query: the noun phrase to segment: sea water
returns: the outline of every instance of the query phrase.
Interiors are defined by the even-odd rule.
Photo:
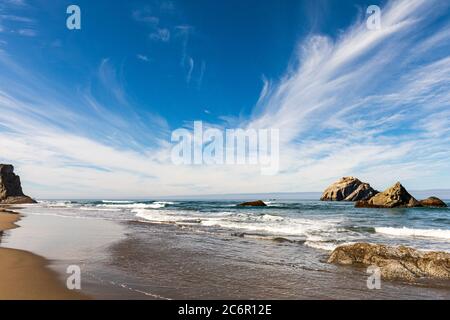
[[[173,224],[195,232],[206,232],[219,235],[230,234],[242,237],[282,240],[293,242],[322,250],[329,251],[342,244],[360,242],[368,242],[410,246],[418,249],[431,250],[450,251],[450,208],[414,208],[380,209],[354,208],[354,204],[349,202],[324,202],[312,200],[278,200],[266,201],[267,207],[238,207],[238,200],[217,201],[183,200],[165,201],[157,200],[137,200],[46,200],[26,207],[25,211],[30,214],[55,215],[66,217],[115,220],[120,221],[135,221],[140,223]]]

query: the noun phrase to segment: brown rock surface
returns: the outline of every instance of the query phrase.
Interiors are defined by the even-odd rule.
[[[355,206],[357,207],[380,208],[386,208],[409,207],[421,207],[420,203],[412,196],[406,190],[399,181],[395,185],[382,192],[377,194],[369,199],[368,200],[358,201]]]
[[[363,243],[355,243],[357,244],[344,245],[337,247],[332,253],[327,262],[332,263],[346,265],[362,265],[369,266],[373,265],[379,267],[381,272],[381,276],[386,279],[401,279],[412,280],[416,278],[425,277],[441,279],[450,279],[450,253],[442,252],[424,252],[411,248],[402,246],[395,247],[377,244]]]
[[[440,199],[436,197],[430,197],[426,199],[420,201],[420,204],[425,207],[447,207],[447,204]]]
[[[12,165],[0,164],[0,204],[18,204],[33,203],[37,202],[25,195],[22,190],[20,179],[21,178],[14,173],[14,168]]]
[[[343,177],[342,179],[334,183],[327,188],[324,192],[321,198],[322,201],[351,201],[366,200],[371,198],[379,192],[375,190],[367,183],[362,182],[358,179],[353,177]]]
[[[268,206],[261,200],[256,200],[258,201],[246,202],[242,203],[237,206],[252,206],[261,207],[261,206],[263,207]]]

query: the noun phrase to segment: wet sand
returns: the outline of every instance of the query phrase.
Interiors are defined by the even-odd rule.
[[[68,266],[74,265],[79,266],[81,273],[81,293],[93,299],[141,299],[147,296],[122,285],[121,280],[123,276],[120,272],[118,273],[109,265],[110,257],[109,247],[123,240],[124,229],[120,223],[99,219],[65,218],[54,216],[28,214],[24,212],[25,216],[18,222],[21,227],[12,231],[1,245],[8,248],[26,250],[46,258],[48,262],[47,266],[58,278],[63,284],[68,274],[66,273]]]
[[[366,268],[344,267],[326,263],[329,252],[308,247],[300,243],[291,243],[232,236],[230,232],[221,236],[207,232],[201,232],[175,226],[133,222],[127,224],[130,230],[126,239],[113,245],[108,249],[111,253],[109,264],[140,281],[128,280],[135,288],[159,296],[172,299],[352,299],[450,299],[450,281],[419,281],[412,283],[397,281],[382,281],[380,290],[368,289]]]
[[[20,299],[29,300],[48,299],[52,300],[69,299],[87,299],[85,295],[68,290],[58,278],[58,275],[47,267],[48,261],[42,257],[26,251],[0,247],[0,300],[13,300]],[[0,208],[0,236],[5,236],[4,231],[17,228],[16,222],[20,221],[20,215],[9,210]]]

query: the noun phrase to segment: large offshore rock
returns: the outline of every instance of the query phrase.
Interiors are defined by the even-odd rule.
[[[378,244],[362,243],[343,245],[336,248],[328,259],[328,263],[347,265],[353,265],[376,266],[380,268],[381,276],[386,279],[401,279],[412,280],[416,278],[424,277],[442,279],[450,279],[450,253],[442,252],[424,252],[411,248],[402,246],[396,247]]]
[[[367,200],[358,201],[355,206],[360,208],[364,207],[371,208],[387,208],[410,207],[420,207],[421,205],[413,196],[409,194],[407,190],[402,186],[400,182],[397,182],[395,185],[382,192],[377,194],[371,198]]]
[[[379,192],[375,190],[367,183],[362,182],[358,179],[353,177],[343,177],[342,179],[334,183],[327,188],[324,192],[321,198],[322,201],[352,201],[365,200],[369,199]]]
[[[427,207],[447,207],[447,204],[440,199],[436,197],[429,197],[429,198],[419,201],[422,206]]]
[[[14,173],[14,168],[12,165],[4,164],[0,164],[0,204],[17,204],[36,203],[36,201],[29,197],[24,194],[22,190],[20,179],[21,178]]]

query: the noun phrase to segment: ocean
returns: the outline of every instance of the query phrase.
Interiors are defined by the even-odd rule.
[[[331,252],[337,245],[359,242],[368,242],[410,246],[418,249],[431,250],[450,251],[450,208],[415,208],[381,209],[354,208],[354,204],[346,202],[326,202],[310,200],[281,200],[266,200],[267,207],[238,207],[238,200],[216,201],[157,201],[113,200],[69,200],[65,201],[40,201],[38,205],[26,206],[26,213],[41,215],[57,215],[63,217],[68,217],[130,221],[142,223],[171,224],[193,232],[220,236],[224,234],[266,240],[284,241],[307,246]]]
[[[21,206],[19,211],[26,216],[18,223],[21,227],[10,232],[3,239],[3,246],[32,251],[50,260],[52,269],[59,273],[64,282],[67,265],[79,265],[82,271],[82,286],[84,293],[100,299],[412,299],[450,299],[450,281],[421,279],[413,282],[403,281],[383,281],[381,290],[370,290],[367,285],[368,274],[365,267],[333,265],[326,263],[332,249],[341,244],[359,242],[383,243],[393,245],[405,245],[424,250],[437,250],[450,252],[450,208],[371,209],[355,208],[352,203],[308,200],[265,200],[268,207],[238,207],[240,200],[167,200],[93,200],[41,201],[37,204]]]

